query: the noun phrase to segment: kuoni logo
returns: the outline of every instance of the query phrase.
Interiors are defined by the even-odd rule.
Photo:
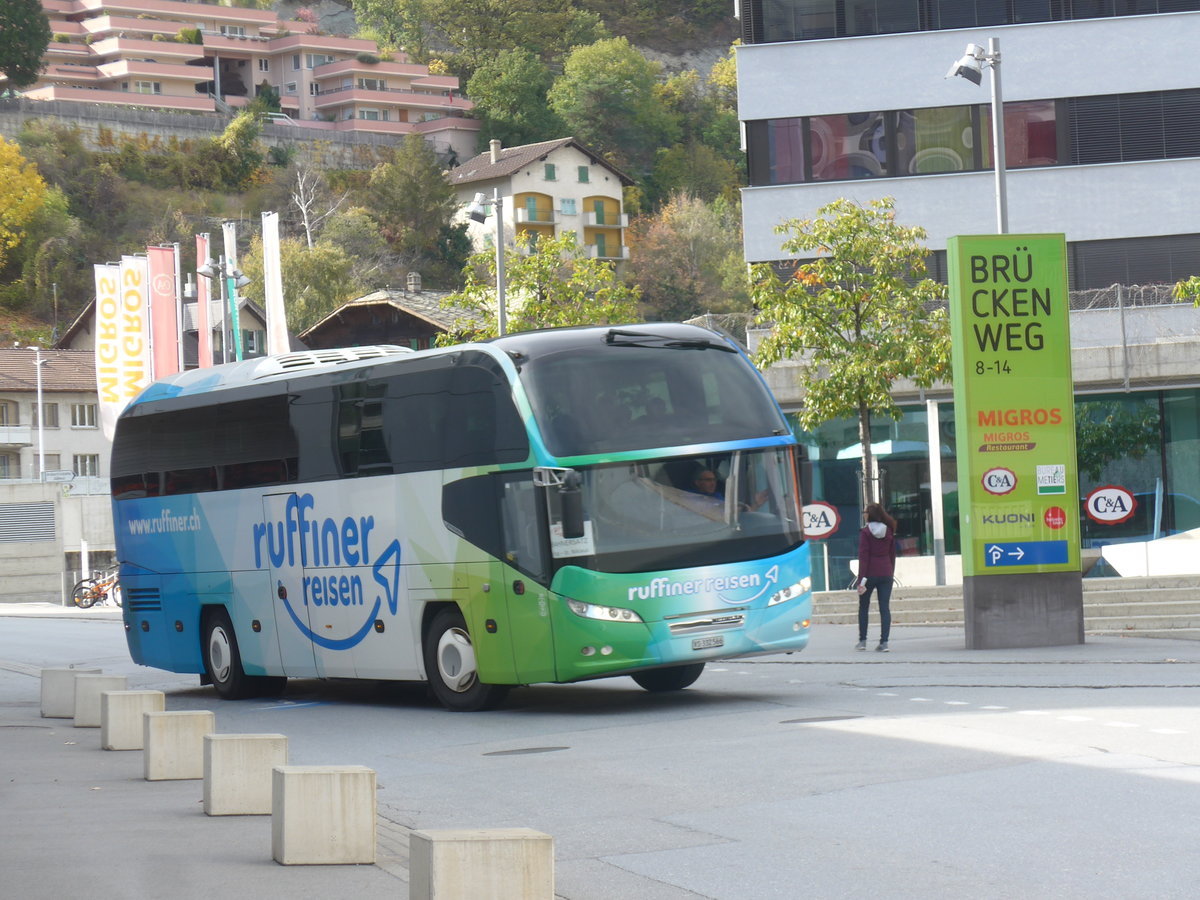
[[[1109,525],[1122,523],[1132,517],[1136,509],[1137,502],[1132,493],[1123,487],[1107,485],[1095,489],[1086,496],[1085,503],[1085,510],[1089,518],[1099,523]]]
[[[1064,509],[1056,506],[1052,506],[1045,510],[1043,518],[1045,525],[1049,528],[1055,530],[1063,528],[1066,523],[1066,513]]]
[[[1004,495],[1013,491],[1017,484],[1017,477],[1014,472],[1007,468],[1001,467],[995,467],[985,472],[980,480],[985,490],[994,495]]]

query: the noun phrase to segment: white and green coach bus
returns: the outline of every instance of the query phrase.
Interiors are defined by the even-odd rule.
[[[648,691],[679,690],[695,682],[707,660],[802,649],[808,641],[811,612],[810,563],[802,527],[798,446],[769,390],[746,356],[723,336],[690,325],[658,324],[549,330],[418,352],[390,346],[298,353],[188,371],[152,384],[120,415],[111,463],[114,520],[128,642],[134,662],[167,670],[197,673],[226,699],[279,692],[290,677],[427,681],[437,699],[452,710],[494,707],[511,686],[627,675]],[[699,472],[710,482],[702,493],[694,485]]]

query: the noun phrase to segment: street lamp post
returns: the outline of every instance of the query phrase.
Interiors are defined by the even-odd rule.
[[[997,233],[1004,234],[1008,232],[1008,222],[1006,188],[1006,163],[1003,106],[1000,68],[1001,56],[998,39],[989,38],[987,51],[976,44],[968,44],[965,54],[952,66],[946,77],[962,77],[978,85],[982,79],[982,68],[987,65],[990,72],[992,127],[992,135],[995,175],[995,196],[997,223]]]
[[[38,435],[38,480],[43,480],[45,469],[44,418],[42,366],[49,360],[42,360],[39,347],[31,347],[35,352],[36,386],[37,427]]]
[[[494,190],[492,199],[487,199],[482,192],[476,193],[473,201],[468,209],[468,217],[478,223],[485,223],[489,205],[495,213],[495,240],[497,295],[497,328],[499,337],[506,334],[506,301],[503,204],[498,188]]]
[[[236,339],[236,331],[238,327],[236,319],[232,318],[230,312],[231,305],[236,303],[237,289],[245,286],[251,282],[240,270],[230,266],[225,256],[220,256],[215,261],[211,258],[197,268],[197,274],[217,283],[217,293],[222,309],[221,329],[222,333],[221,350],[223,363],[229,361],[229,346],[231,339]],[[242,357],[239,339],[235,345],[237,349],[236,358],[239,362]]]

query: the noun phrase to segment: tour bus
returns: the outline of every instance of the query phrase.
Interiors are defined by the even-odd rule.
[[[677,324],[548,329],[422,352],[391,346],[301,352],[187,371],[151,384],[120,414],[110,463],[114,519],[128,645],[135,663],[199,676],[225,699],[279,693],[289,678],[427,681],[436,699],[452,711],[491,708],[511,686],[628,675],[646,691],[679,690],[695,682],[708,660],[801,650],[808,642],[811,613],[810,561],[804,540],[798,443],[759,373],[734,343],[706,329]]]

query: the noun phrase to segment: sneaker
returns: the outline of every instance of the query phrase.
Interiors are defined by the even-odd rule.
[[[875,648],[877,652],[889,652],[888,642],[882,640]]]
[[[861,640],[855,645],[855,650],[861,651],[865,651],[867,648],[867,643],[865,640]]]

